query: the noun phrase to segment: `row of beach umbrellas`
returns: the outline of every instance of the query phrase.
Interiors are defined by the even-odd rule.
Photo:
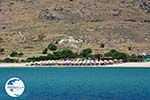
[[[27,65],[106,65],[115,64],[113,63],[117,61],[113,60],[48,60],[46,61],[41,61],[31,62]]]

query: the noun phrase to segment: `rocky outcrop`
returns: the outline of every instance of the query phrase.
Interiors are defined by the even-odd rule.
[[[63,8],[61,7],[57,7],[52,10],[46,9],[41,10],[41,12],[39,14],[39,19],[49,21],[60,21],[60,20],[65,22],[74,23],[81,21],[80,20],[80,14],[76,13],[74,13],[70,11],[63,10]]]
[[[150,13],[150,1],[148,0],[132,0],[135,2],[139,5],[140,9],[141,9],[146,12],[149,13]]]
[[[84,41],[80,39],[76,39],[72,36],[68,36],[70,37],[65,37],[59,40],[58,41],[58,45],[62,46],[63,45],[65,47],[75,48],[79,48],[79,45],[80,47],[83,42]]]
[[[42,9],[39,15],[39,18],[42,20],[55,20],[56,21],[62,19],[58,16],[57,16],[50,12],[51,11],[47,9],[43,9],[43,11]]]

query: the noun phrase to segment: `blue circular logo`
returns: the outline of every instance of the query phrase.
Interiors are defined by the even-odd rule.
[[[6,92],[9,96],[14,97],[18,97],[23,94],[23,93],[25,89],[25,87],[23,81],[18,78],[14,77],[15,78],[11,78],[6,82],[5,87]]]

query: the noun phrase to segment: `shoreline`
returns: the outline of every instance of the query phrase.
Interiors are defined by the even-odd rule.
[[[125,63],[118,64],[110,65],[105,65],[108,67],[130,67],[128,68],[133,67],[137,67],[146,68],[144,67],[149,68],[150,68],[150,62],[129,62]]]
[[[10,68],[17,67],[27,67],[26,64],[27,63],[0,63],[0,68],[2,68],[2,67],[4,68],[7,67],[5,68],[10,67]]]
[[[78,66],[72,65],[74,66],[71,65],[67,66],[69,65],[63,66],[60,65],[59,67],[59,65],[55,66],[49,66],[52,67],[57,67],[55,68],[62,67],[85,67],[83,66],[90,67],[113,67],[111,68],[115,67],[113,68],[120,67],[129,67],[127,68],[137,67],[146,68],[144,67],[149,68],[150,68],[150,62],[126,62],[128,63],[124,63],[109,65],[90,65],[92,66],[88,65],[84,65]],[[0,68],[4,68],[11,67],[9,68],[18,67],[16,68],[23,67],[27,67],[29,68],[32,67],[30,68],[35,67],[44,67],[42,68],[46,67],[50,67],[48,66],[27,66],[27,63],[0,63]]]

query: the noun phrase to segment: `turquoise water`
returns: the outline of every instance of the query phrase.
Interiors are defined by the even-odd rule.
[[[84,68],[0,68],[0,100],[150,100],[150,69],[138,68]],[[5,87],[5,82],[12,77],[17,77],[21,79],[24,83],[26,88],[25,89],[24,93],[20,97],[16,98],[9,97],[6,93],[5,90],[4,85]]]

